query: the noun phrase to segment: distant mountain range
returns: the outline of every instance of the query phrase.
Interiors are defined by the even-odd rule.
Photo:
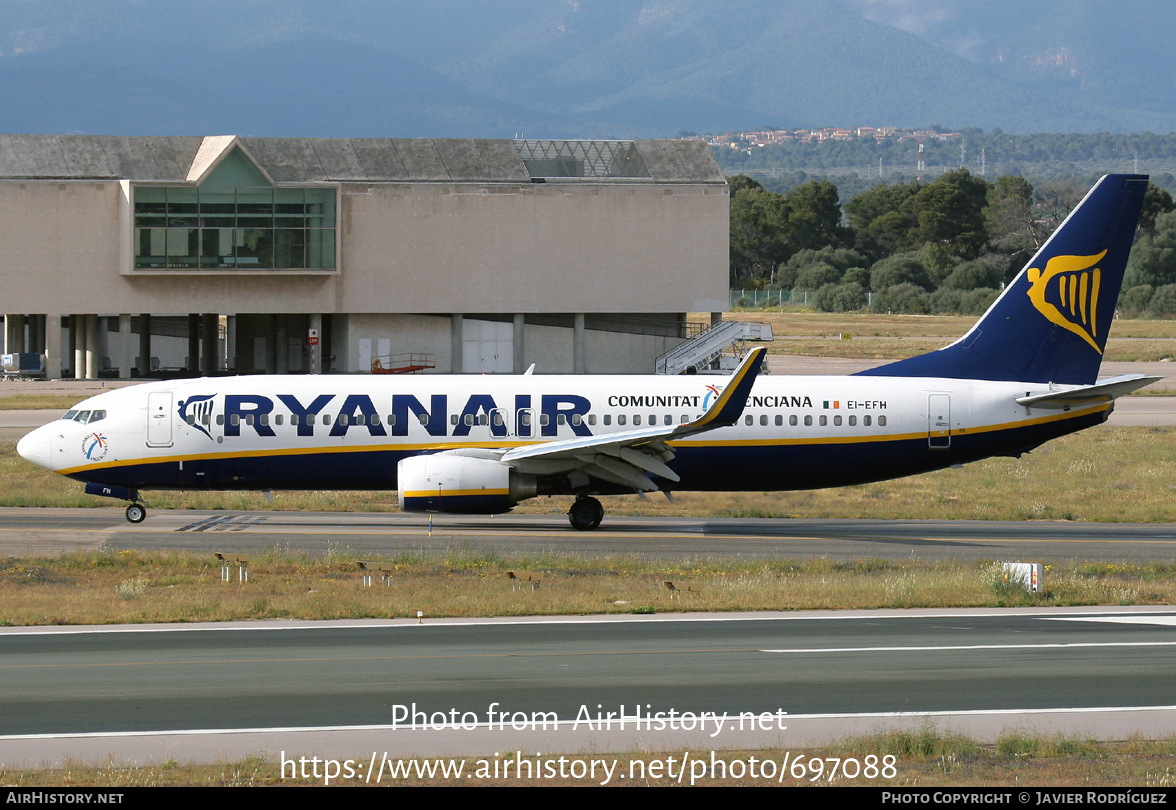
[[[1176,7],[1164,0],[1036,0],[987,0],[750,0],[737,4],[698,0],[432,0],[355,0],[330,4],[305,0],[203,0],[199,3],[60,0],[0,3],[0,131],[13,133],[208,134],[326,137],[668,137],[681,130],[718,132],[767,126],[927,126],[1001,128],[1008,132],[1176,131],[1176,67],[1170,46],[1176,31]]]

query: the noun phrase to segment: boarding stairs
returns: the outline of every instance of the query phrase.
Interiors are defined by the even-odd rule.
[[[769,341],[774,340],[770,323],[721,321],[657,358],[655,362],[655,374],[709,373],[730,371],[723,362],[727,350],[745,341]]]
[[[373,358],[371,366],[371,374],[393,374],[416,373],[428,369],[434,368],[436,364],[436,358],[435,354],[415,353],[404,353],[393,355],[389,355]]]

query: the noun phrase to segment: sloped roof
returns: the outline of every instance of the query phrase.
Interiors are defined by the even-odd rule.
[[[183,136],[0,135],[0,179],[56,180],[127,180],[137,182],[200,183],[233,145],[239,145],[265,175],[279,184],[330,182],[530,182],[531,176],[512,139],[345,139],[255,138],[231,136]],[[640,140],[633,142],[650,174],[646,182],[724,182],[724,177],[705,142]]]

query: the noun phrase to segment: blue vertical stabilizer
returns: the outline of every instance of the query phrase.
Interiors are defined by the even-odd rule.
[[[943,349],[862,372],[860,376],[934,377],[1090,385],[1096,381],[1148,182],[1147,175],[1106,175],[1099,181],[968,333]]]

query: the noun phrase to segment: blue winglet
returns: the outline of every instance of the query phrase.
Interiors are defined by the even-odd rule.
[[[735,424],[741,416],[753,385],[761,369],[767,351],[766,347],[759,346],[752,349],[732,375],[723,392],[707,412],[697,420],[682,427],[693,432],[699,429],[707,430]]]

